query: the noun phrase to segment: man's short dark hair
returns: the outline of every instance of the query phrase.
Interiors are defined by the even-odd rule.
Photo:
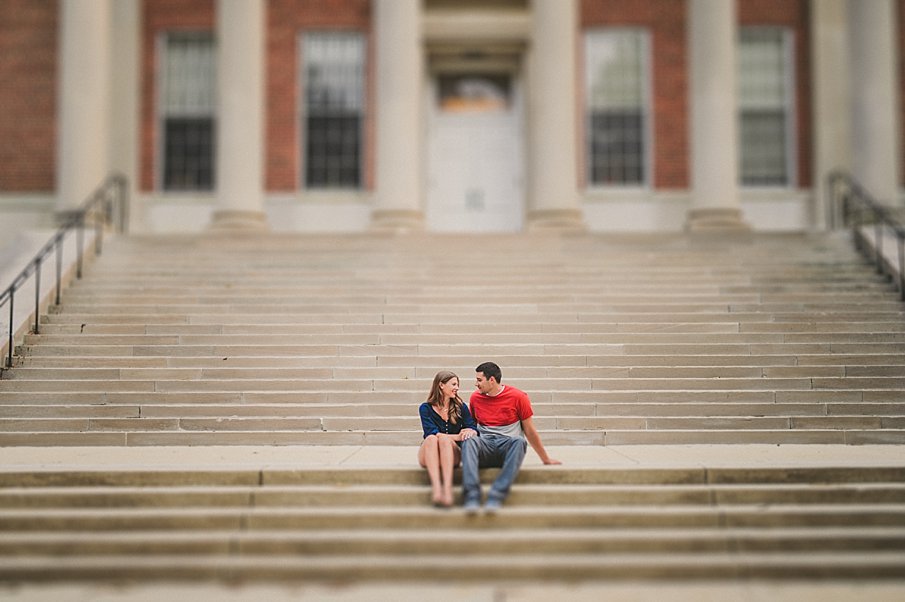
[[[476,372],[480,372],[484,374],[485,378],[489,379],[491,378],[495,379],[498,384],[501,383],[502,374],[499,366],[492,362],[484,362],[475,369]]]

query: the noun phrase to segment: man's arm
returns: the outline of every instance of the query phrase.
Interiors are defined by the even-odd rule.
[[[555,465],[562,464],[561,461],[551,458],[547,453],[544,447],[539,434],[533,422],[533,418],[529,417],[521,421],[523,430],[528,442],[545,465]]]

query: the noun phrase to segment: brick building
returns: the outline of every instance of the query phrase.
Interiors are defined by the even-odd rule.
[[[223,226],[309,232],[359,232],[374,229],[489,232],[558,228],[598,231],[676,231],[687,229],[809,230],[826,225],[822,180],[836,166],[850,170],[881,199],[898,203],[903,182],[902,118],[905,0],[223,0],[0,0],[0,233],[52,223],[55,213],[77,205],[112,169],[126,174],[132,188],[132,229],[151,232],[196,231]]]

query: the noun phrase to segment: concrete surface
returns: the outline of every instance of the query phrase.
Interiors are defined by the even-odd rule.
[[[417,466],[415,446],[164,446],[156,447],[0,447],[0,471],[15,471],[51,469],[196,469],[341,468],[405,468]],[[905,466],[905,445],[661,445],[627,446],[546,446],[549,454],[571,468],[750,467],[802,467]],[[541,466],[540,460],[530,449],[524,467]]]
[[[825,602],[841,601],[900,602],[905,598],[905,581],[889,582],[836,582],[832,583],[764,582],[643,583],[627,582],[602,584],[558,585],[457,585],[439,586],[435,583],[399,586],[385,585],[337,587],[294,585],[279,586],[261,585],[184,584],[168,583],[146,585],[87,585],[81,584],[31,585],[20,587],[0,587],[0,599],[16,602],[156,602],[160,600],[171,602],[286,602],[290,601],[373,602],[413,602],[453,600],[457,602],[553,602],[564,600],[571,602],[643,602],[691,601],[698,602]]]

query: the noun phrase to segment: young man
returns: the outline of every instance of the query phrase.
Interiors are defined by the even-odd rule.
[[[526,438],[544,464],[562,464],[547,454],[532,419],[533,411],[527,394],[513,387],[501,385],[501,369],[495,363],[487,362],[476,367],[476,390],[470,397],[469,407],[478,427],[479,437],[473,437],[463,442],[462,453],[462,468],[464,507],[469,514],[475,513],[480,508],[481,492],[479,477],[479,467],[500,467],[501,471],[489,491],[485,507],[486,512],[493,513],[499,509],[518,473],[526,452]]]

